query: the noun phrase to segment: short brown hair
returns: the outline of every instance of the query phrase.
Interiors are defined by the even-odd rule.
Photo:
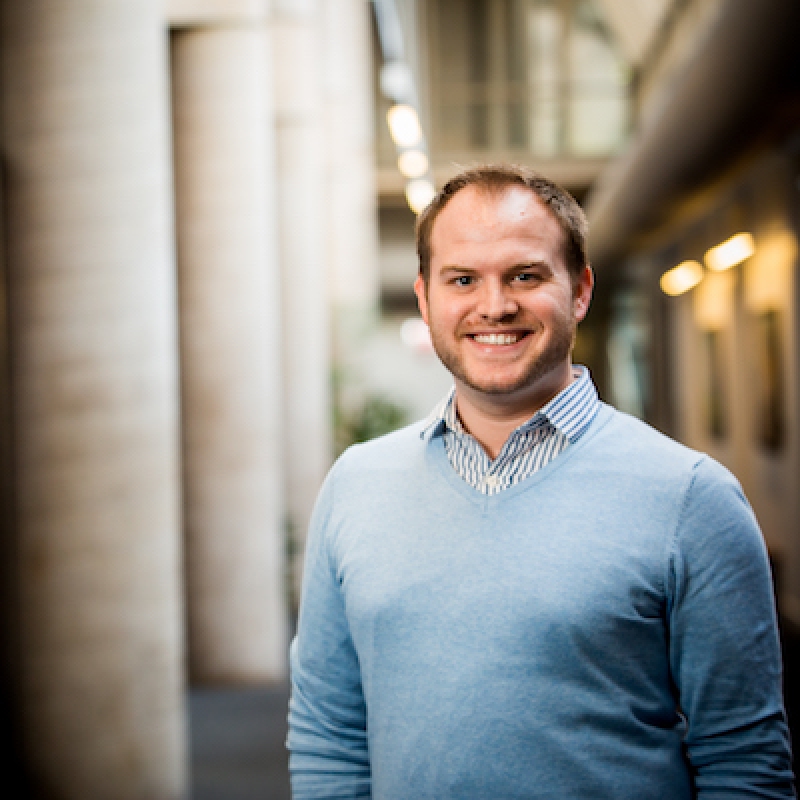
[[[438,215],[456,193],[470,185],[490,192],[496,192],[512,186],[522,186],[533,192],[557,220],[564,233],[564,261],[573,279],[577,279],[588,262],[587,251],[588,224],[585,214],[575,199],[565,190],[539,173],[522,166],[501,164],[479,166],[463,171],[451,179],[444,185],[424,211],[418,216],[416,224],[416,245],[419,262],[419,273],[427,284],[430,275],[431,237],[434,223]]]

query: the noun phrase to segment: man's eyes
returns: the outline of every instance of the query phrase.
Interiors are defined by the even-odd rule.
[[[537,284],[543,281],[543,276],[537,271],[524,271],[515,274],[509,279],[513,283]],[[472,275],[456,275],[449,279],[453,285],[459,287],[467,287],[473,285],[476,281],[476,277]]]
[[[538,272],[530,271],[525,271],[517,274],[514,278],[515,281],[522,283],[530,283],[539,282],[542,280],[542,276]]]

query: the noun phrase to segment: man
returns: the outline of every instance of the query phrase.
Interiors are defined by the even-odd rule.
[[[588,311],[594,280],[586,258],[586,221],[575,201],[556,185],[521,168],[486,167],[465,172],[446,185],[417,222],[420,274],[414,287],[437,354],[454,377],[455,390],[429,420],[346,452],[332,470],[320,494],[310,532],[298,635],[293,645],[289,745],[294,798],[375,798],[379,800],[557,798],[561,800],[662,800],[794,797],[787,734],[781,696],[781,664],[764,540],[738,485],[723,467],[599,402],[587,371],[570,363],[576,326]]]

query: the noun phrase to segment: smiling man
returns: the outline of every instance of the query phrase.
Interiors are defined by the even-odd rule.
[[[557,798],[561,800],[666,800],[794,797],[781,689],[781,667],[768,564],[761,534],[737,483],[723,467],[599,402],[587,370],[571,363],[575,329],[588,310],[594,281],[586,256],[586,220],[569,194],[542,177],[517,167],[482,167],[461,174],[447,184],[417,221],[420,273],[414,287],[437,354],[454,377],[454,390],[425,422],[347,451],[332,469],[318,500],[310,530],[298,636],[293,644],[289,745],[294,798],[412,800]]]
[[[554,214],[527,185],[492,185],[487,174],[487,184],[468,184],[452,195],[436,215],[435,203],[421,219],[419,227],[420,273],[414,287],[438,357],[455,378],[459,419],[494,460],[512,431],[573,382],[571,355],[576,325],[587,314],[594,280],[584,255],[585,223],[576,204],[557,199],[566,224],[571,215],[575,241],[569,250],[563,244],[567,234]]]

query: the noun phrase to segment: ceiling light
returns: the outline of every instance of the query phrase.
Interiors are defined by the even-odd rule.
[[[406,187],[405,193],[408,204],[414,213],[419,214],[428,206],[435,196],[436,192],[432,183],[426,179],[416,179],[409,182]]]
[[[405,177],[412,178],[417,178],[421,177],[427,173],[429,166],[429,161],[427,156],[424,152],[415,149],[405,151],[398,156],[398,169]]]
[[[395,60],[384,64],[380,71],[380,84],[382,93],[386,96],[399,102],[404,99],[413,96],[414,86],[412,73],[408,65],[401,61]]]
[[[401,104],[392,106],[387,113],[387,120],[392,140],[400,147],[411,148],[418,144],[423,136],[417,112],[412,106]]]
[[[685,261],[664,273],[661,277],[660,282],[660,287],[665,294],[672,296],[678,296],[688,291],[698,284],[703,278],[703,267],[698,261]]]
[[[730,268],[740,263],[751,256],[755,250],[754,240],[751,234],[743,232],[735,235],[724,242],[708,250],[705,255],[704,260],[709,269],[716,271],[722,271]]]

